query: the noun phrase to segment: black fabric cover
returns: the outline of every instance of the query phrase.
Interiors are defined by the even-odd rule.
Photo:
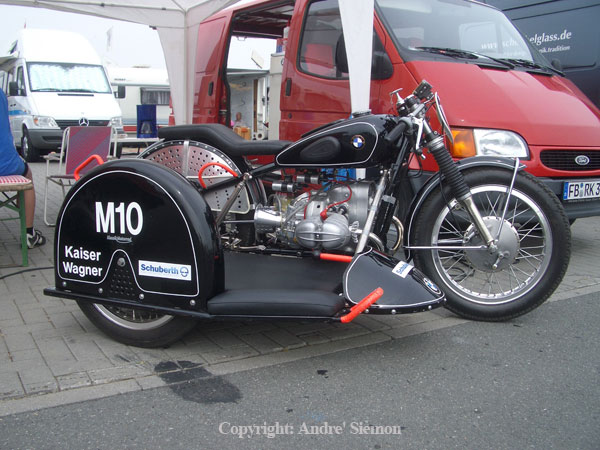
[[[209,300],[207,304],[209,314],[216,315],[241,315],[264,316],[323,317],[332,317],[344,307],[344,298],[330,292],[314,290],[246,289],[241,290],[228,290]]]
[[[231,156],[270,155],[275,155],[292,143],[290,141],[274,140],[246,140],[224,125],[211,123],[207,124],[180,125],[160,128],[158,132],[158,137],[167,140],[192,140],[201,142],[212,146]]]

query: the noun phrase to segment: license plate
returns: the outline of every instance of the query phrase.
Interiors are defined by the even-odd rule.
[[[600,198],[600,180],[588,180],[586,181],[570,181],[564,182],[563,195],[563,200],[570,200],[589,199]]]

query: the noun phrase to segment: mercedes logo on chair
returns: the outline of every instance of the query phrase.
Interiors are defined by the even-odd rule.
[[[87,118],[83,117],[79,119],[79,126],[89,126],[89,120]]]

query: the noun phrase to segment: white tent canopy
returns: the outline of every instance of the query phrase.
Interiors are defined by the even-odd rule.
[[[122,0],[118,2],[67,0],[20,0],[10,1],[0,0],[0,4],[37,7],[69,12],[79,13],[149,25],[157,29],[163,50],[171,87],[171,94],[176,124],[191,123],[194,97],[194,73],[198,31],[199,24],[206,18],[216,12],[240,0]],[[368,109],[370,80],[370,63],[360,64],[366,59],[370,62],[372,35],[373,11],[373,0],[357,2],[353,0],[339,0],[348,58],[353,112]]]

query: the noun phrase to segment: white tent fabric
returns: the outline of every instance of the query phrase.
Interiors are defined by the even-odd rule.
[[[352,112],[364,111],[369,109],[369,102],[370,90],[364,86],[370,86],[371,70],[371,58],[373,34],[373,16],[374,0],[362,0],[358,2],[354,0],[339,0],[341,18],[349,68]],[[365,55],[369,55],[369,59],[365,60]]]
[[[121,0],[117,2],[72,0],[0,0],[0,4],[37,7],[69,12],[79,13],[149,25],[157,29],[163,50],[171,87],[171,95],[176,125],[191,123],[194,98],[194,73],[198,26],[208,16],[240,0]],[[340,0],[340,7],[344,30],[352,92],[352,111],[367,110],[369,102],[371,46],[373,19],[373,0],[357,2],[353,0]]]

